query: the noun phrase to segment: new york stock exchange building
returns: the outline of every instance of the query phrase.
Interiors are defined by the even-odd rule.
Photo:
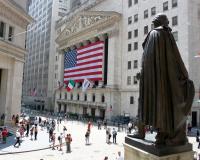
[[[113,116],[118,116],[135,117],[137,114],[137,107],[132,107],[136,105],[136,102],[138,97],[134,96],[131,89],[127,92],[123,88],[125,82],[122,81],[128,77],[123,77],[123,59],[124,57],[122,41],[123,33],[122,27],[123,21],[120,5],[116,3],[116,10],[110,11],[108,7],[105,12],[104,9],[109,6],[111,1],[103,1],[103,2],[92,6],[90,9],[76,12],[73,16],[66,18],[65,22],[56,29],[59,31],[56,41],[59,58],[58,62],[60,67],[58,75],[59,79],[59,87],[55,88],[55,106],[54,111],[64,113],[74,113],[83,116],[88,115],[92,117],[104,118],[109,119]],[[70,81],[75,82],[75,85],[69,93],[64,86],[69,84]],[[87,80],[91,83],[89,87],[83,91],[83,84],[84,80]],[[127,68],[127,61],[125,66]],[[132,94],[133,96],[126,96]]]

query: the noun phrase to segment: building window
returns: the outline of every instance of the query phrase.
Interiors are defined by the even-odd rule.
[[[134,60],[134,69],[138,68],[138,60]]]
[[[134,32],[134,37],[138,37],[138,29],[135,29]]]
[[[5,30],[6,24],[4,22],[0,22],[0,36],[1,38],[5,38]]]
[[[65,93],[65,99],[67,99],[67,93]]]
[[[132,5],[132,0],[128,0],[128,7],[131,7]]]
[[[77,95],[77,99],[79,102],[80,97],[78,93]]]
[[[137,4],[138,2],[138,0],[134,0],[134,4]]]
[[[167,1],[163,3],[163,11],[167,11],[168,9],[168,1]]]
[[[144,13],[144,19],[148,18],[148,10],[145,10]]]
[[[137,22],[138,20],[138,14],[134,15],[134,22]]]
[[[177,0],[172,0],[172,8],[179,6],[178,5],[178,4]]]
[[[132,95],[130,98],[130,104],[134,104],[134,97]]]
[[[92,99],[93,102],[95,102],[95,94],[93,94]]]
[[[71,100],[73,100],[73,94],[71,94]]]
[[[132,37],[132,31],[129,31],[128,34],[128,39],[131,39]]]
[[[137,81],[137,77],[135,76],[132,78],[134,79],[133,82],[134,85],[138,83]]]
[[[12,26],[9,26],[8,39],[8,41],[13,41],[14,29]]]
[[[148,26],[144,26],[144,35],[147,34],[148,34]]]
[[[128,61],[128,69],[131,69],[131,61]]]
[[[101,102],[105,102],[105,97],[106,96],[102,95],[101,100]]]
[[[85,94],[84,97],[84,101],[87,101],[87,94]]]
[[[138,42],[134,42],[134,50],[137,50],[138,48]]]
[[[130,44],[128,44],[128,51],[131,51],[132,49],[132,45]]]
[[[131,85],[131,76],[128,76],[127,79],[127,85]]]
[[[176,32],[172,32],[172,33],[174,37],[175,41],[178,41],[178,31],[174,31]]]
[[[132,22],[132,16],[130,17],[128,17],[128,24],[131,24]]]
[[[151,16],[154,16],[156,13],[156,7],[152,7],[151,10]]]
[[[172,26],[174,26],[178,25],[178,17],[176,16],[174,17],[172,17]]]

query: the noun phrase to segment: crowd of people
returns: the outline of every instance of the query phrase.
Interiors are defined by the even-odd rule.
[[[58,116],[57,120],[49,118],[47,118],[35,117],[35,121],[32,123],[29,118],[25,118],[21,117],[20,118],[18,114],[12,116],[12,120],[13,124],[17,129],[15,135],[15,140],[16,140],[13,144],[14,147],[18,148],[22,145],[22,141],[27,139],[28,137],[32,141],[37,141],[38,137],[38,132],[41,130],[46,130],[49,136],[50,149],[54,150],[63,151],[63,147],[65,144],[66,148],[66,153],[70,153],[72,151],[71,148],[72,138],[71,133],[67,132],[67,128],[66,126],[62,124],[63,118]],[[102,128],[101,126],[103,125],[106,132],[106,143],[109,144],[114,143],[112,144],[117,144],[117,132],[115,128],[114,127],[111,132],[111,129],[112,128],[107,127],[107,121],[100,121],[96,124],[98,125],[98,129],[101,130]],[[90,139],[92,124],[90,120],[87,124],[87,126],[85,136],[85,142],[86,146],[91,144]],[[6,127],[3,127],[5,128],[1,131],[0,132],[0,141],[2,141],[2,143],[6,143],[6,140],[8,135],[8,131]],[[59,128],[63,128],[63,129],[59,131]],[[111,143],[111,136],[113,141]]]

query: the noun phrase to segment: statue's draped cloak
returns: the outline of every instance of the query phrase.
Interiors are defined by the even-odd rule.
[[[184,124],[187,115],[190,111],[194,95],[194,87],[192,81],[189,80],[187,71],[182,60],[178,49],[173,36],[169,27],[158,27],[151,31],[147,36],[143,44],[144,51],[142,61],[142,67],[140,81],[140,87],[139,106],[138,111],[139,115],[139,119],[147,125],[151,125],[156,128],[160,128],[160,130],[170,134],[170,133],[174,133]]]

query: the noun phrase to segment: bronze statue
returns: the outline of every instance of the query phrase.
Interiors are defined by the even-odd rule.
[[[194,87],[193,82],[189,79],[187,71],[182,60],[178,49],[170,28],[169,25],[168,27],[169,22],[166,15],[162,14],[157,14],[153,21],[154,29],[149,32],[143,44],[144,51],[142,59],[142,67],[140,77],[140,90],[138,112],[138,116],[140,124],[138,134],[134,135],[135,138],[139,138],[143,139],[145,135],[144,130],[144,125],[150,125],[157,129],[156,142],[155,142],[158,146],[159,144],[166,145],[178,145],[185,144],[187,141],[185,130],[186,118],[191,108],[192,103],[194,96]]]

